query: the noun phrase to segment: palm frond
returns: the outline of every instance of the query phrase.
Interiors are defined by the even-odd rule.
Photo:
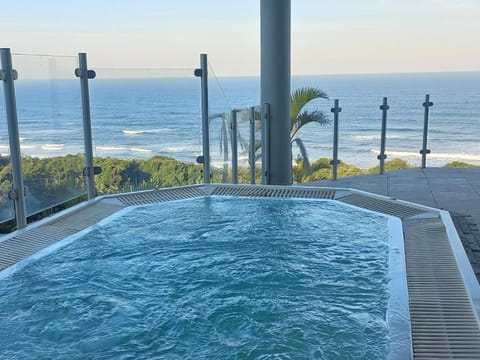
[[[327,124],[330,120],[322,111],[318,110],[304,110],[297,116],[296,121],[293,126],[291,130],[290,141],[294,139],[299,130],[304,126],[310,123],[315,122],[323,126]]]
[[[291,128],[292,130],[297,118],[306,104],[313,100],[322,98],[323,99],[328,99],[328,95],[323,91],[317,88],[313,87],[303,87],[296,90],[292,93],[290,101],[291,103],[291,112],[290,116]]]

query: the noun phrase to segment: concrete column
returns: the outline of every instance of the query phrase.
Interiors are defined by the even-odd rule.
[[[280,185],[290,185],[292,181],[292,167],[290,137],[290,58],[291,39],[290,31],[291,25],[291,0],[261,0],[261,105],[269,102],[271,114],[269,132],[265,134],[268,138],[269,149],[265,152],[269,155],[268,168],[264,170],[268,172],[269,184]]]

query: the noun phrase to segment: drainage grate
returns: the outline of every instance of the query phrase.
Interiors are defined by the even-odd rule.
[[[151,204],[161,202],[185,199],[190,198],[205,196],[206,194],[200,187],[196,186],[192,186],[188,187],[183,187],[166,189],[162,189],[128,194],[122,195],[117,195],[116,197],[120,202],[126,206]]]
[[[434,219],[412,219],[404,220],[403,225],[405,236],[405,250],[407,271],[413,346],[414,355],[416,360],[432,359],[480,359],[480,329],[455,258],[452,252],[448,238],[443,223],[438,217]]]
[[[296,188],[281,188],[257,186],[233,186],[217,185],[211,195],[232,196],[268,197],[295,198],[304,198],[327,199],[333,199],[335,194],[335,190],[326,189]]]
[[[415,207],[402,204],[398,203],[393,200],[386,200],[374,197],[364,195],[360,194],[352,194],[341,198],[337,199],[338,200],[348,204],[354,205],[359,207],[378,212],[398,217],[403,219],[415,216],[426,212]]]
[[[100,201],[89,206],[72,213],[68,213],[64,216],[48,223],[19,234],[0,243],[0,271],[49,246],[96,223],[124,207],[122,206],[108,204]]]

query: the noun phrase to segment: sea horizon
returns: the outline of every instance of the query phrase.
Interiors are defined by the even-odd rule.
[[[423,132],[423,103],[427,93],[434,104],[430,109],[428,148],[433,152],[427,156],[427,165],[440,166],[451,161],[462,161],[480,166],[480,146],[477,139],[480,132],[480,71],[457,71],[459,72],[298,75],[292,76],[292,91],[302,86],[315,86],[327,92],[330,100],[316,100],[308,106],[322,111],[332,119],[330,111],[334,99],[339,99],[342,110],[339,119],[339,157],[342,161],[364,168],[376,166],[380,142],[381,105],[383,97],[387,97],[390,108],[387,115],[387,160],[398,157],[419,166]],[[102,71],[98,71],[96,79],[90,81],[90,93],[95,156],[147,159],[156,155],[170,156],[181,161],[193,162],[202,153],[201,134],[200,81],[193,76],[179,78],[164,76],[162,72],[151,72],[152,78],[102,78]],[[35,157],[50,157],[83,152],[83,135],[79,86],[77,80],[65,81],[57,79],[30,81],[16,81],[18,114],[22,153]],[[260,105],[260,78],[256,76],[214,77],[212,73],[209,83],[210,114],[229,114],[231,110]],[[310,160],[332,156],[333,127],[332,122],[324,127],[310,123],[300,134],[306,145]],[[211,149],[212,163],[219,166],[225,161],[220,149],[221,118],[211,118]],[[0,130],[0,154],[8,154],[8,140],[5,121]],[[242,120],[239,125],[240,135],[248,140],[248,121]],[[241,165],[245,165],[245,149],[239,148]],[[0,105],[0,119],[5,116],[3,101]],[[116,70],[118,77],[124,73],[128,70]]]

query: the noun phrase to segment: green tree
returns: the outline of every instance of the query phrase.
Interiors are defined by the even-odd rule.
[[[308,109],[307,106],[311,101],[318,99],[328,99],[328,95],[323,91],[314,87],[303,87],[294,91],[291,95],[290,130],[290,141],[291,145],[295,144],[298,148],[300,153],[299,163],[302,163],[304,174],[311,174],[311,168],[306,148],[300,136],[300,130],[306,125],[312,123],[317,123],[323,126],[329,122],[328,117],[321,111],[317,109]]]

